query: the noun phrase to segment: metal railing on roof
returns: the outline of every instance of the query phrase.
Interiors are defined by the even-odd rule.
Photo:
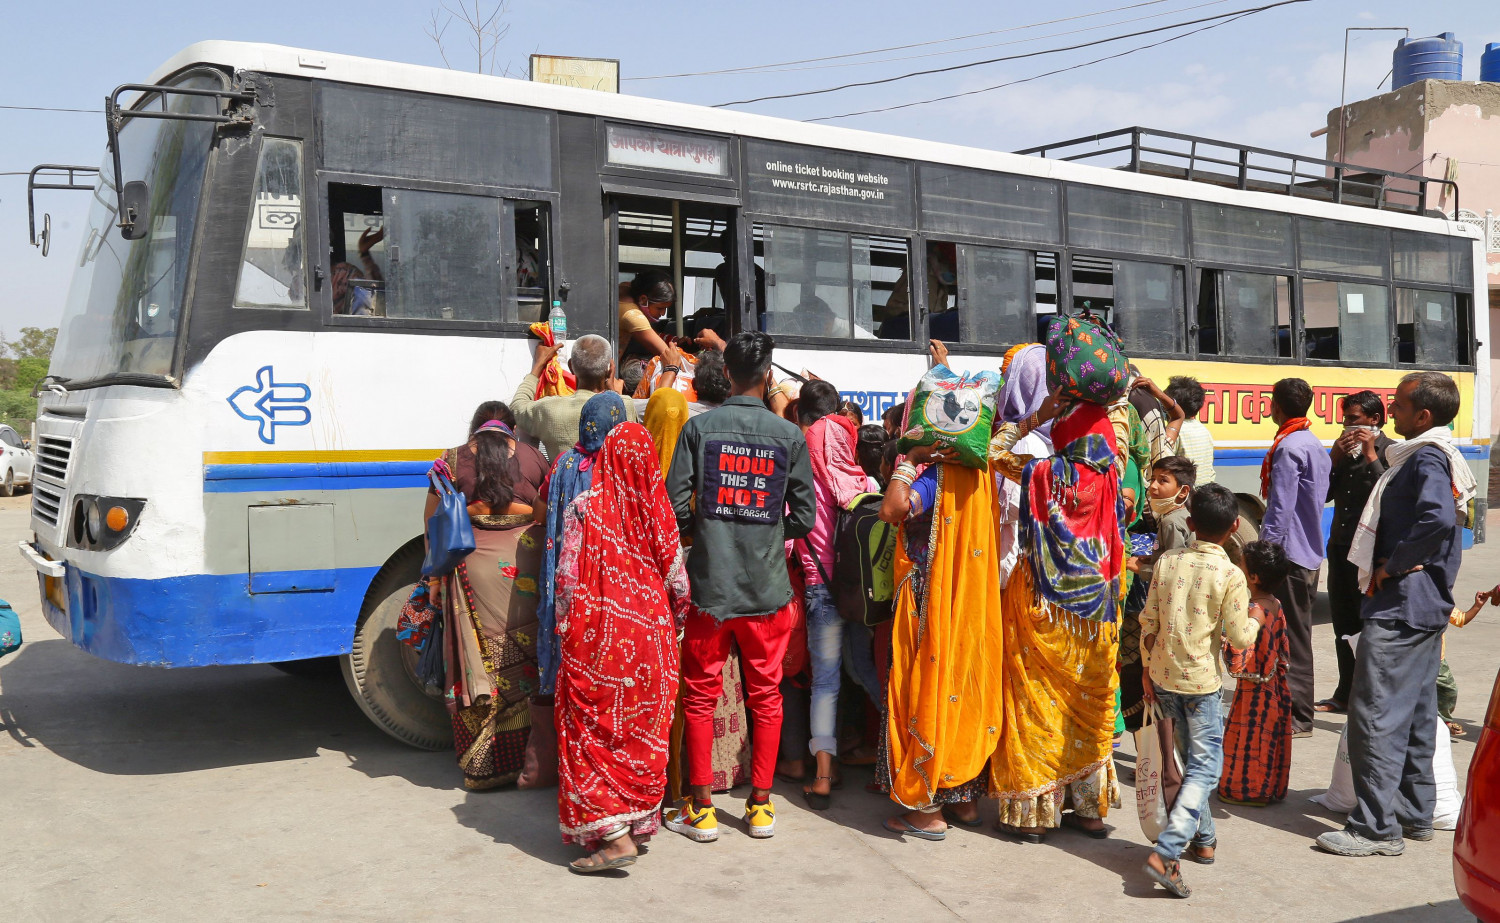
[[[1458,184],[1452,180],[1382,170],[1138,126],[1026,149],[1015,153],[1069,161],[1090,161],[1112,157],[1121,162],[1104,165],[1134,172],[1250,190],[1414,214],[1427,214],[1429,186],[1442,187],[1439,196],[1452,195],[1434,214],[1458,209]]]

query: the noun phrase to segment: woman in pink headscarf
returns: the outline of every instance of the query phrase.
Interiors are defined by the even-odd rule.
[[[840,396],[834,385],[816,379],[802,386],[798,404],[798,421],[807,440],[818,510],[810,536],[795,543],[804,575],[811,685],[809,750],[816,760],[816,775],[803,789],[809,806],[817,810],[827,809],[834,777],[833,766],[837,750],[837,705],[847,626],[838,613],[830,588],[834,559],[834,534],[839,511],[862,493],[878,489],[857,462],[857,427],[839,412]],[[872,696],[880,694],[867,630],[862,637],[850,637],[851,668],[859,681]]]

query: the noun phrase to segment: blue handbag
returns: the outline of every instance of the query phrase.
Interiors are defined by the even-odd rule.
[[[22,642],[21,624],[18,615],[11,607],[8,602],[0,601],[0,657],[8,654],[19,648]]]
[[[438,496],[439,504],[426,522],[427,553],[421,570],[424,577],[449,575],[476,548],[476,544],[464,494],[456,490],[448,478],[435,469],[429,472],[429,479]]]

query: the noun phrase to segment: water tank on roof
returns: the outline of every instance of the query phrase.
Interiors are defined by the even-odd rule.
[[[1490,43],[1486,47],[1481,59],[1480,81],[1500,83],[1500,43]]]
[[[1414,39],[1403,39],[1398,42],[1393,57],[1392,90],[1397,89],[1417,81],[1429,79],[1457,81],[1462,79],[1462,43],[1456,40],[1453,33],[1449,32],[1437,36]]]

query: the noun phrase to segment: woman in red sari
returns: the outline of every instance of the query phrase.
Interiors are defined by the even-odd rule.
[[[569,865],[574,872],[589,874],[634,864],[638,845],[656,831],[666,783],[670,731],[679,677],[677,634],[689,595],[677,524],[659,470],[658,453],[645,427],[625,422],[610,432],[600,451],[591,487],[572,502],[567,511],[558,580],[557,627],[561,648],[555,710],[559,752],[559,818],[564,841],[584,846],[593,854]]]

